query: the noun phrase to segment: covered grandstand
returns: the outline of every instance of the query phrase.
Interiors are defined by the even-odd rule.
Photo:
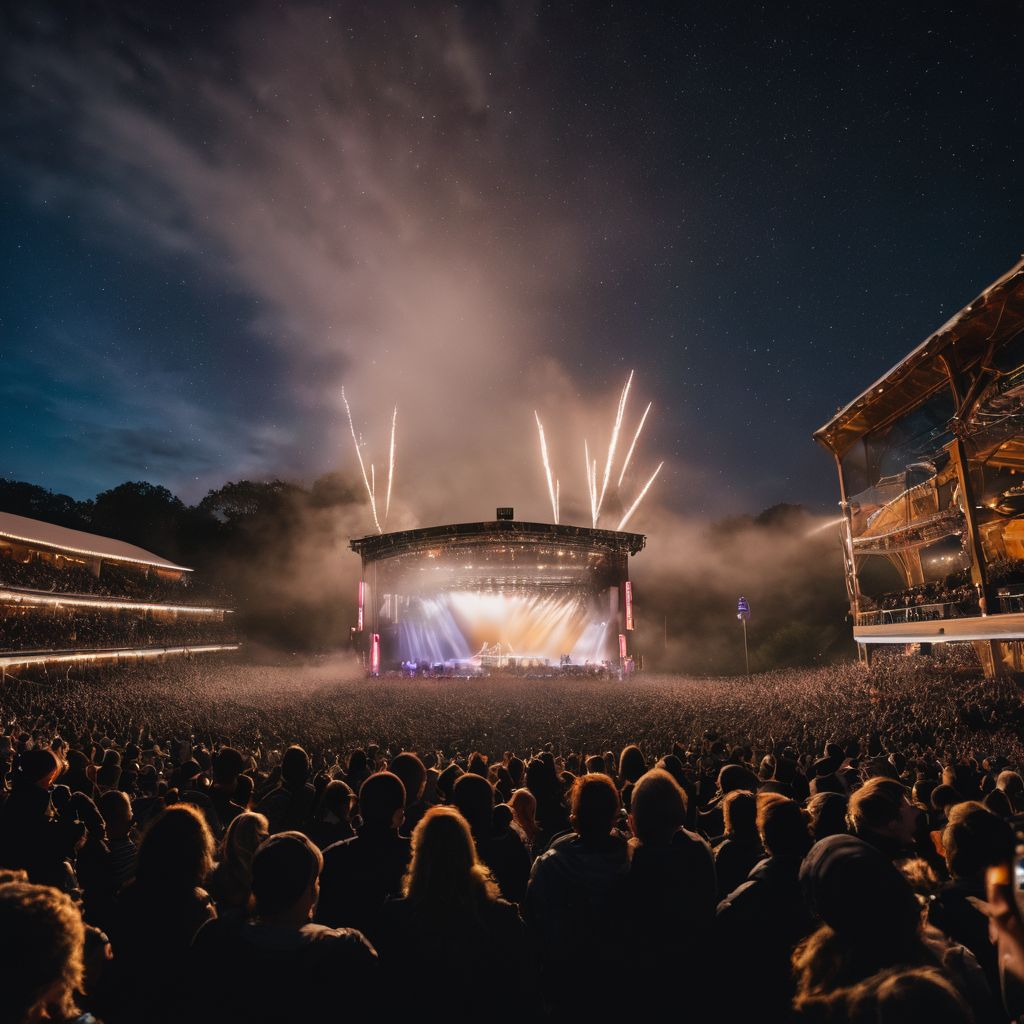
[[[148,657],[238,649],[231,630],[231,609],[192,599],[191,569],[125,542],[7,513],[0,513],[0,668],[4,671],[38,665]]]
[[[833,455],[839,476],[846,578],[856,639],[865,658],[873,645],[971,641],[987,674],[1024,670],[1024,275],[1023,259],[813,434]]]
[[[498,519],[488,522],[449,525],[360,538],[350,543],[362,560],[356,633],[370,671],[472,671],[594,667],[630,669],[634,662],[629,638],[634,626],[628,559],[644,547],[643,535],[571,526]]]

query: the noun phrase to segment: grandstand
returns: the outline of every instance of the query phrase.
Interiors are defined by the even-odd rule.
[[[0,670],[77,662],[118,661],[238,649],[230,628],[230,609],[191,599],[191,570],[136,546],[124,542],[7,513],[0,513]]]
[[[839,476],[846,578],[857,644],[865,660],[878,644],[973,643],[986,674],[1024,671],[1024,291],[1023,259],[818,430],[813,437],[833,454]]]

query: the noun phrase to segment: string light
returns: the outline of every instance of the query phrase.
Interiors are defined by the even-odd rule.
[[[12,667],[45,664],[94,662],[116,660],[123,658],[150,658],[171,655],[237,651],[241,648],[241,644],[226,644],[222,645],[203,645],[160,648],[122,649],[104,651],[80,652],[62,652],[23,654],[13,654],[0,657],[0,670]]]
[[[106,560],[126,562],[132,564],[148,566],[181,572],[194,572],[191,568],[180,566],[167,562],[150,561],[127,556],[79,548],[15,534],[0,529],[0,537],[8,539],[35,548],[41,547],[51,549],[60,552],[67,552]]]
[[[22,605],[40,605],[54,607],[68,606],[107,609],[146,611],[171,611],[180,613],[205,614],[232,614],[234,610],[224,608],[137,602],[126,599],[123,600],[35,593],[0,588],[0,604],[7,602]]]

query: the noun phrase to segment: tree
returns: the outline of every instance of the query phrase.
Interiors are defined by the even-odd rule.
[[[279,480],[266,482],[243,480],[225,484],[221,488],[211,491],[203,498],[198,507],[221,522],[231,525],[236,525],[259,518],[275,518],[287,514],[295,503],[306,495],[303,489],[295,485]]]
[[[90,530],[94,504],[90,501],[78,501],[67,494],[57,493],[34,484],[0,478],[0,511],[48,522],[74,529]]]
[[[142,546],[166,557],[177,559],[182,557],[180,541],[182,526],[188,515],[188,508],[165,487],[140,481],[125,483],[97,495],[94,506],[92,529],[97,533]]]

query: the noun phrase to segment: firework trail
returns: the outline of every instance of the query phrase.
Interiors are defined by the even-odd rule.
[[[560,482],[556,477],[555,484],[555,524],[557,525],[559,521],[560,509]]]
[[[596,461],[592,464],[590,456],[588,443],[586,438],[584,442],[588,493],[590,504],[592,520],[592,527],[596,528],[597,522],[596,495]]]
[[[375,525],[379,533],[383,533],[377,514],[374,490],[367,474],[359,442],[355,430],[351,409],[343,387],[342,390],[342,398],[346,408],[352,437],[364,482],[370,501],[371,511]]]
[[[539,435],[542,456],[555,525],[558,525],[558,502],[549,459],[544,429],[538,414],[535,410],[535,419],[537,424]]]
[[[609,445],[600,493],[596,505],[596,510],[599,515],[603,502],[611,473],[629,392],[634,374],[631,370],[621,393]]]
[[[618,525],[617,529],[621,531],[638,507],[644,497],[663,467],[664,461],[658,465],[658,466]]]
[[[387,485],[385,511],[385,524],[387,523],[389,516],[395,460],[395,444],[397,412],[397,406],[394,407],[391,429],[389,453],[389,463]]]
[[[629,465],[637,443],[641,433],[648,414],[649,413],[653,403],[649,402],[643,414],[623,464],[617,483],[617,487],[621,486],[624,476]]]

